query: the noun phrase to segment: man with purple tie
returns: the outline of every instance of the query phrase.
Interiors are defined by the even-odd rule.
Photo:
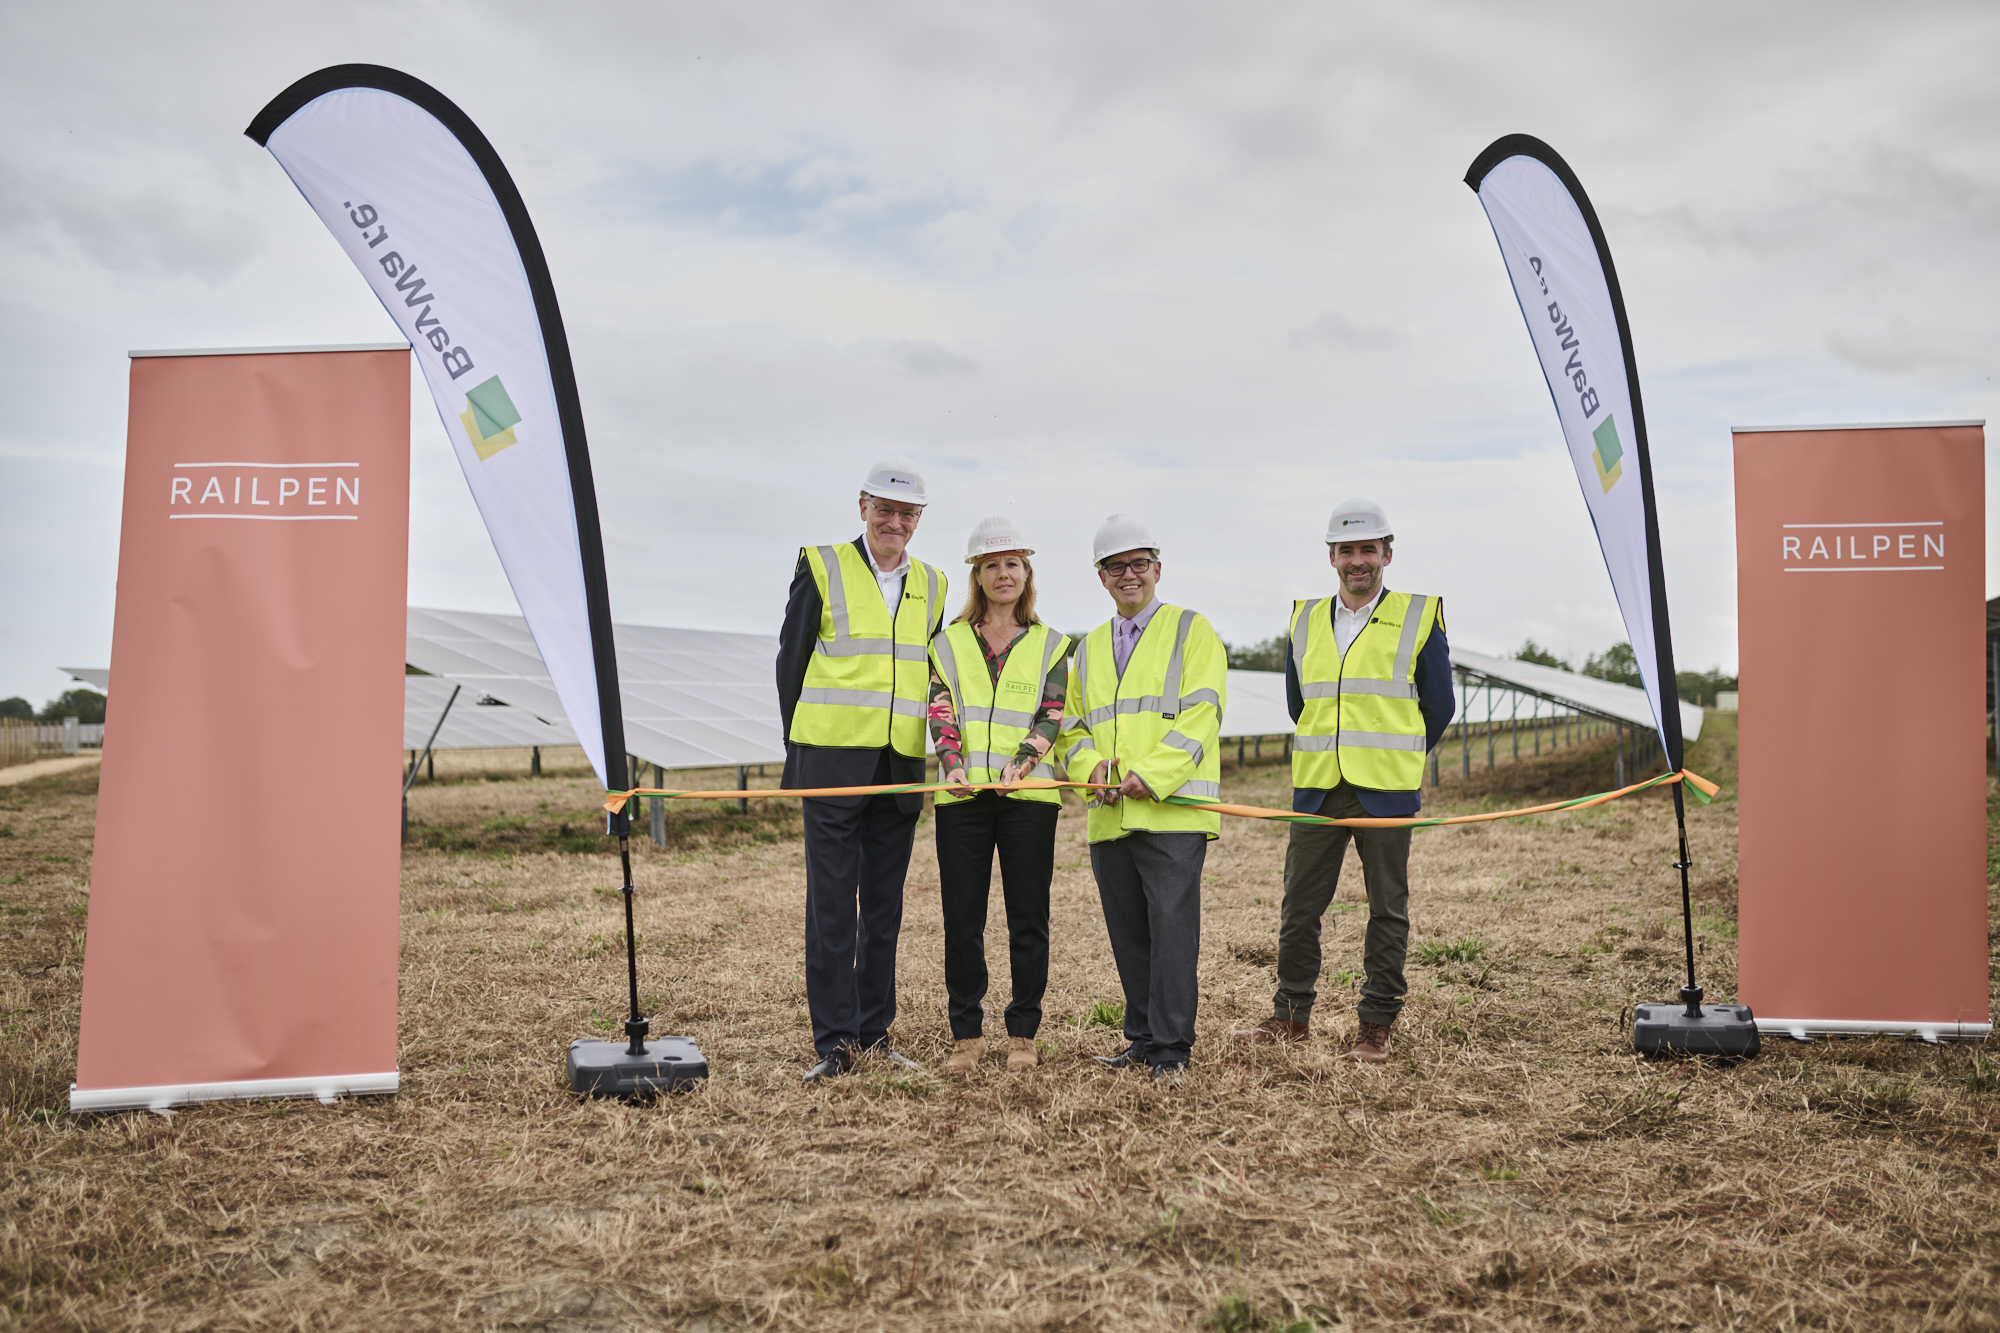
[[[1172,1084],[1184,1079],[1195,1028],[1200,921],[1200,883],[1207,842],[1219,836],[1220,816],[1203,805],[1219,800],[1219,732],[1226,701],[1226,651],[1204,616],[1157,600],[1155,592],[1162,570],[1158,546],[1143,524],[1125,515],[1112,515],[1094,536],[1093,551],[1100,580],[1114,602],[1115,616],[1089,634],[1072,655],[1064,721],[1056,743],[1069,779],[1116,785],[1093,799],[1086,823],[1090,856],[1125,1001],[1125,1051],[1096,1059],[1109,1069],[1150,1066],[1155,1081]]]

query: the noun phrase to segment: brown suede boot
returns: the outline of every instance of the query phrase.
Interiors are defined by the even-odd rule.
[[[1270,1044],[1306,1041],[1310,1034],[1309,1023],[1301,1021],[1292,1021],[1273,1016],[1253,1028],[1234,1030],[1228,1034],[1229,1041],[1246,1044]]]
[[[957,1040],[952,1054],[942,1066],[943,1072],[949,1075],[960,1076],[969,1075],[975,1071],[985,1049],[984,1038]]]
[[[1016,1036],[1011,1036],[1009,1040],[1009,1052],[1006,1066],[1011,1073],[1038,1067],[1039,1062],[1038,1051],[1034,1039]]]
[[[1381,1064],[1388,1062],[1391,1042],[1389,1026],[1371,1023],[1364,1020],[1360,1022],[1356,1045],[1348,1058],[1358,1064]]]

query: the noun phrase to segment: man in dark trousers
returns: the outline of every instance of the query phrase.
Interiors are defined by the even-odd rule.
[[[891,457],[875,463],[860,491],[859,510],[866,532],[849,543],[801,549],[780,637],[775,678],[788,751],[782,786],[791,789],[920,783],[924,780],[928,698],[928,644],[942,622],[947,586],[941,570],[911,559],[905,550],[928,500],[922,476],[908,460]],[[915,1065],[889,1048],[888,1030],[895,1017],[895,973],[905,877],[923,797],[919,793],[808,797],[802,801],[807,872],[805,979],[818,1061],[804,1077],[812,1083],[845,1073],[860,1050],[880,1050],[898,1064]]]
[[[1383,580],[1393,557],[1393,529],[1379,505],[1358,497],[1335,508],[1326,533],[1329,562],[1337,576],[1336,595],[1295,602],[1285,676],[1290,712],[1297,726],[1292,748],[1294,811],[1338,818],[1397,818],[1417,815],[1424,762],[1455,714],[1448,643],[1439,597],[1389,590]],[[1390,1033],[1406,997],[1410,828],[1361,828],[1297,823],[1290,825],[1281,904],[1273,1017],[1230,1035],[1248,1044],[1307,1040],[1321,962],[1321,920],[1332,900],[1349,842],[1358,846],[1369,910],[1362,963],[1366,975],[1357,1012],[1359,1034],[1349,1058],[1360,1064],[1383,1064],[1390,1058]]]

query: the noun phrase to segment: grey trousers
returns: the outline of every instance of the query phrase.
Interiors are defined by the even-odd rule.
[[[1198,995],[1196,971],[1200,938],[1200,884],[1208,840],[1202,832],[1132,832],[1118,839],[1090,844],[1090,854],[1110,941],[1125,998],[1124,1035],[1151,1066],[1186,1064],[1193,1043]]]
[[[1322,962],[1321,935],[1323,917],[1335,895],[1339,875],[1350,840],[1358,845],[1369,908],[1363,959],[1366,976],[1356,1016],[1362,1021],[1390,1026],[1400,1014],[1407,989],[1404,971],[1408,940],[1408,861],[1411,839],[1410,829],[1359,829],[1313,824],[1292,824],[1285,863],[1277,962],[1278,985],[1274,1000],[1274,1016],[1291,1021],[1309,1021]],[[1319,813],[1340,819],[1367,815],[1351,788],[1344,784],[1330,791]]]

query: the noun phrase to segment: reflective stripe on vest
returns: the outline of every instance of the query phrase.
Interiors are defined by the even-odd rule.
[[[878,581],[866,557],[851,543],[802,549],[822,600],[821,622],[788,738],[794,742],[814,746],[868,748],[888,746],[900,754],[918,758],[924,753],[928,679],[927,646],[931,631],[939,619],[948,582],[938,569],[911,559],[898,604],[892,609],[880,598]]]
[[[1414,677],[1415,663],[1437,619],[1437,600],[1431,596],[1386,592],[1342,656],[1333,627],[1331,598],[1315,598],[1296,603],[1289,648],[1304,704],[1292,746],[1294,787],[1329,790],[1343,780],[1375,790],[1413,790],[1420,786],[1427,738]]]
[[[1010,650],[996,683],[988,666],[977,629],[962,620],[947,627],[931,640],[930,656],[951,693],[954,711],[958,719],[968,782],[997,782],[1031,731],[1049,670],[1069,640],[1040,623],[1032,626]],[[1009,793],[1009,799],[1040,801],[1059,805],[1062,797],[1057,789]],[[1011,697],[1031,698],[1035,704],[1027,709],[1002,707],[998,700],[1003,693]],[[1044,757],[1026,776],[1054,779],[1059,776]],[[935,797],[940,806],[966,799],[941,791]]]

